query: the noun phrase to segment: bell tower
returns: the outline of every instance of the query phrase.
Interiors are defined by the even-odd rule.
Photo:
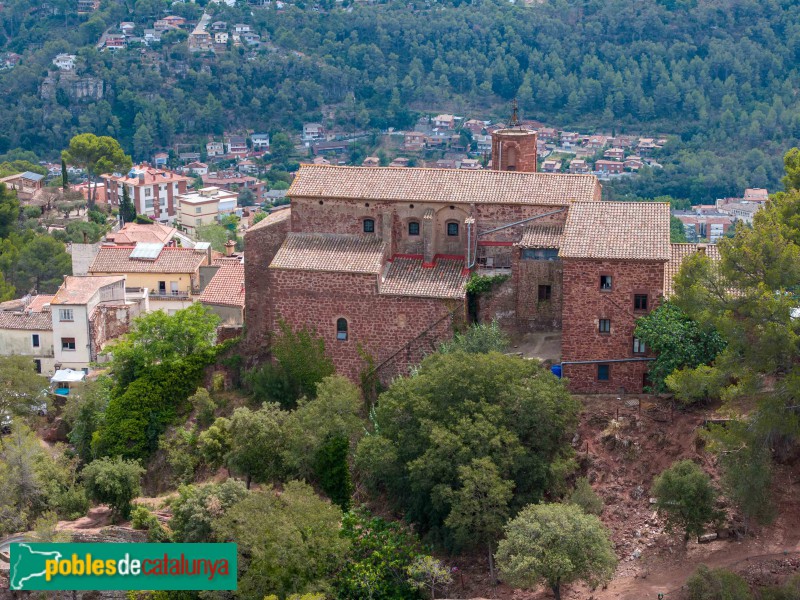
[[[536,132],[522,127],[519,120],[517,103],[516,98],[512,104],[512,114],[507,128],[492,132],[492,170],[533,172],[537,172],[537,136]]]

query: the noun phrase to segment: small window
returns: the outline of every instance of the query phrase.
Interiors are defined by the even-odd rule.
[[[37,348],[41,347],[40,346],[40,338],[39,334],[32,334],[32,347]]]
[[[459,234],[459,224],[455,222],[450,222],[452,223],[447,223],[447,235],[453,237],[457,237]]]
[[[648,308],[648,295],[644,294],[634,294],[634,310],[639,311],[646,311]]]
[[[366,233],[374,233],[375,229],[375,221],[372,219],[364,219],[363,222],[363,232]]]
[[[610,365],[606,364],[597,364],[597,381],[610,381]]]
[[[638,354],[642,354],[646,352],[646,346],[644,342],[638,338],[634,338],[633,343],[633,353]]]
[[[202,209],[198,206],[199,207],[195,207],[195,212],[196,214],[200,214]]]
[[[59,309],[59,321],[73,321],[73,309]]]
[[[41,360],[39,359],[34,359],[35,372],[41,374],[42,370]]]
[[[340,341],[348,341],[348,321],[344,318],[338,318],[336,325],[336,339]]]
[[[612,276],[608,275],[600,275],[600,289],[606,291],[610,291],[612,288]]]
[[[538,285],[538,301],[549,301],[551,298],[551,292],[552,290],[551,285]]]
[[[196,222],[196,226],[201,226],[202,224],[202,219],[200,218],[198,218],[194,221]]]
[[[408,223],[408,232],[409,236],[418,236],[420,233],[420,226],[419,222],[413,221]]]
[[[611,320],[609,319],[600,319],[599,322],[599,332],[602,333],[610,333],[611,324]]]
[[[74,351],[76,348],[76,343],[75,338],[61,338],[62,350],[69,350]]]

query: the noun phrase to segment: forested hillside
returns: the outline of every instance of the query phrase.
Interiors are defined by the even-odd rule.
[[[139,0],[134,4],[104,2],[88,20],[56,0],[11,0],[3,4],[0,49],[22,53],[20,65],[1,73],[0,153],[20,146],[46,156],[65,146],[71,135],[88,130],[117,137],[136,158],[146,158],[154,146],[166,146],[237,128],[297,132],[303,121],[323,118],[322,107],[332,108],[339,124],[360,128],[409,128],[419,113],[447,110],[479,118],[506,118],[510,98],[518,97],[523,115],[555,126],[619,133],[655,132],[678,135],[660,155],[665,168],[615,186],[612,193],[651,197],[664,194],[700,201],[741,193],[743,186],[779,186],[782,153],[800,136],[800,6],[790,0],[606,1],[553,0],[530,7],[486,0],[472,3],[399,3],[345,6],[286,5],[283,11],[244,5],[207,7],[214,19],[250,24],[264,42],[258,52],[240,47],[213,55],[189,53],[184,32],[169,32],[158,47],[101,53],[94,48],[103,31],[125,19],[150,28],[154,19],[172,12],[195,20],[203,9],[198,5]],[[77,99],[64,92],[43,100],[39,89],[56,53],[79,53],[77,73],[101,78],[106,86],[102,100]]]

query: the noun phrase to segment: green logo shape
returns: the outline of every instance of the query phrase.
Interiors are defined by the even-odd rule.
[[[209,543],[188,544],[146,543],[29,543],[24,542],[10,544],[10,568],[9,581],[11,590],[37,590],[50,591],[75,590],[235,590],[237,586],[237,546],[232,543],[217,544]]]

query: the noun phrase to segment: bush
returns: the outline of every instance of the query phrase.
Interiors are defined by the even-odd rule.
[[[229,480],[221,484],[192,485],[179,487],[177,497],[171,500],[170,504],[173,516],[170,522],[176,542],[196,543],[217,541],[212,532],[212,524],[214,519],[222,517],[230,507],[234,505],[247,496],[247,491],[242,483],[234,480]]]
[[[472,353],[506,352],[510,342],[508,337],[500,328],[495,320],[490,324],[474,324],[464,333],[455,333],[452,340],[441,344],[439,351],[443,353],[463,352]]]
[[[321,488],[334,504],[338,505],[344,512],[349,508],[353,491],[353,487],[348,462],[350,444],[348,438],[342,435],[335,435],[328,438],[318,450],[315,462],[315,472]]]
[[[706,565],[701,565],[693,575],[687,580],[688,594],[688,600],[751,600],[753,597],[745,580],[733,572],[724,569],[710,570]]]
[[[684,539],[688,541],[690,535],[700,536],[703,532],[706,524],[718,522],[722,516],[715,508],[718,492],[712,484],[709,476],[696,464],[688,459],[675,463],[655,478],[652,493],[656,500],[656,509],[667,517],[667,531],[677,526],[685,530]]]
[[[85,468],[82,473],[88,494],[95,502],[107,504],[112,508],[112,514],[115,519],[127,519],[130,513],[132,500],[140,494],[140,480],[145,470],[138,463],[117,458],[116,459],[102,458],[94,461]]]
[[[140,505],[136,505],[131,512],[131,527],[138,530],[146,530],[151,526],[153,522],[158,523],[158,519],[146,506]]]
[[[583,477],[577,480],[574,489],[570,495],[569,499],[569,503],[581,507],[587,514],[600,515],[604,507],[604,501],[599,495],[595,493],[587,478]]]
[[[204,428],[209,426],[214,420],[214,414],[218,406],[205,388],[198,388],[194,394],[189,399],[196,416],[198,426]]]

